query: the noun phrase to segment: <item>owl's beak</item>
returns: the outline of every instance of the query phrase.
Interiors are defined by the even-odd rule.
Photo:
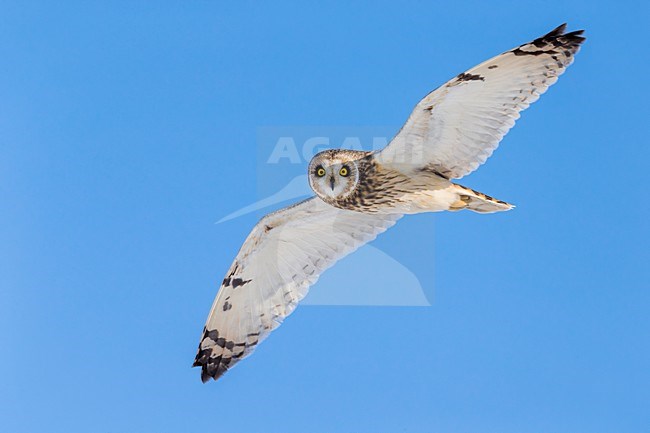
[[[335,180],[333,176],[331,176],[330,179],[330,184],[332,191],[334,190]]]

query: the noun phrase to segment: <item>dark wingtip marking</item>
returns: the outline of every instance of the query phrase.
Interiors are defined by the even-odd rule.
[[[216,381],[218,379],[228,370],[228,366],[231,362],[232,358],[219,356],[214,358],[210,357],[213,349],[209,348],[207,349],[200,349],[192,366],[195,367],[201,367],[201,379],[203,383],[205,383],[212,379]],[[228,346],[234,347],[234,343],[230,342],[227,342],[221,347]]]
[[[204,340],[209,339],[213,341],[215,345],[226,349],[231,352],[236,348],[254,347],[259,341],[257,339],[251,343],[245,342],[236,343],[223,337],[219,337],[219,333],[216,329],[209,331],[204,327],[201,343],[199,345],[198,351],[192,366],[195,367],[201,367],[201,379],[204,384],[211,379],[216,381],[231,367],[240,359],[245,356],[245,350],[238,351],[238,353],[231,353],[230,355],[223,353],[219,356],[212,356],[214,345],[203,349],[202,344]],[[249,336],[259,336],[260,332],[247,334]]]
[[[575,43],[579,44],[583,43],[586,39],[586,37],[582,36],[584,34],[584,30],[577,30],[563,35],[563,37],[569,39],[567,40],[572,41]]]
[[[529,43],[522,45],[511,51],[517,56],[530,55],[536,56],[544,54],[558,54],[558,51],[552,49],[561,47],[569,50],[569,54],[567,56],[574,54],[579,46],[587,39],[582,36],[585,30],[578,30],[567,33],[563,33],[566,29],[566,23],[564,23],[543,36],[536,39]],[[521,48],[526,45],[532,45],[541,49],[530,51],[522,50]],[[542,49],[550,45],[554,48]]]
[[[564,23],[552,30],[541,38],[539,39],[556,37],[562,35],[565,31],[568,23]]]
[[[228,369],[226,365],[222,363],[221,357],[215,359],[217,365],[215,368],[215,364],[204,364],[200,366],[202,367],[201,374],[201,379],[202,383],[206,383],[211,380],[218,380]]]

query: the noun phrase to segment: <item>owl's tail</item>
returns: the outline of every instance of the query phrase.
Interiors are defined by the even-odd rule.
[[[510,210],[515,206],[508,203],[497,199],[477,191],[457,184],[453,184],[457,191],[458,196],[458,200],[452,203],[449,208],[450,211],[457,211],[465,209],[480,213],[491,213]]]

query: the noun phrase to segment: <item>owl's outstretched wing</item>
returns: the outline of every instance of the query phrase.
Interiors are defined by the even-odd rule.
[[[386,148],[376,155],[383,164],[391,164],[434,171],[448,178],[459,178],[473,171],[491,155],[503,137],[520,117],[519,113],[540,97],[558,78],[572,62],[585,38],[581,36],[584,31],[564,32],[567,25],[563,24],[544,36],[495,57],[461,74],[427,95],[419,102],[403,127]]]
[[[201,366],[203,382],[218,378],[239,361],[251,353],[258,344],[290,314],[322,272],[340,259],[371,240],[394,224],[402,216],[382,214],[367,214],[336,208],[315,197],[266,216],[256,225],[244,243],[226,276],[216,297],[204,328],[194,366]]]

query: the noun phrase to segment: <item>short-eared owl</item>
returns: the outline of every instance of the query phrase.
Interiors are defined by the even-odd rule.
[[[452,182],[473,171],[489,157],[523,110],[548,89],[572,62],[584,39],[581,31],[566,33],[564,24],[546,35],[497,56],[455,77],[426,96],[419,102],[401,130],[385,148],[377,152],[330,150],[315,155],[308,167],[309,183],[317,196],[263,217],[245,241],[222,283],[204,328],[194,365],[202,368],[202,380],[216,379],[253,351],[258,344],[290,314],[322,272],[336,262],[390,227],[403,215],[425,212],[470,210],[481,214],[510,210],[513,205]]]

